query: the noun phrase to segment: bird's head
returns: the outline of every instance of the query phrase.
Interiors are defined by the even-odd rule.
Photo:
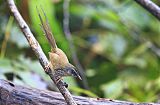
[[[79,74],[77,69],[75,69],[77,68],[73,66],[73,65],[69,63],[64,69],[68,74],[74,77],[76,77],[80,79],[81,80],[82,80],[81,76]]]

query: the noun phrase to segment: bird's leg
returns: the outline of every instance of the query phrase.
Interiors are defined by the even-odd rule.
[[[61,80],[63,79],[60,77],[59,76],[56,80],[56,84],[58,84],[60,81]],[[65,82],[63,82],[63,87],[64,85],[67,89],[68,88],[68,84]]]
[[[62,78],[60,77],[56,79],[56,84],[58,84],[61,79],[62,81]]]
[[[61,70],[54,70],[56,71],[54,75],[56,78],[56,83],[57,85],[60,81],[61,80],[62,80],[63,75],[61,74],[63,74]],[[68,85],[66,82],[65,82],[64,81],[62,85],[66,87],[67,89]]]
[[[54,75],[56,78],[56,84],[57,84],[61,81],[59,80],[63,80],[62,79],[61,71],[58,70],[57,72],[57,69],[55,73],[54,71]],[[45,72],[48,73],[49,73],[49,68],[53,69],[52,68],[52,65],[50,61],[49,63],[46,67],[45,65]],[[68,85],[66,82],[65,82],[63,82],[63,87],[64,85],[67,89]],[[52,73],[53,73],[53,72],[52,71]]]

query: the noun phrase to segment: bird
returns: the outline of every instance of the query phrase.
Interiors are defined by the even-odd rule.
[[[47,17],[42,7],[41,7],[44,19],[42,17],[39,10],[38,11],[38,7],[37,9],[38,15],[41,23],[41,27],[43,30],[44,34],[46,37],[46,38],[51,46],[51,51],[47,54],[49,54],[49,63],[47,67],[46,68],[46,69],[51,68],[52,73],[53,73],[58,77],[56,81],[56,85],[61,79],[62,81],[62,77],[67,76],[71,76],[79,78],[81,81],[82,79],[80,75],[79,75],[78,71],[75,66],[72,65],[69,61],[65,53],[59,48],[58,47],[56,43],[56,41],[53,35],[50,27],[49,24]]]

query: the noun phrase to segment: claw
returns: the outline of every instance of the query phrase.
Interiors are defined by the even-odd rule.
[[[68,84],[65,82],[64,81],[63,86],[66,86],[64,87],[68,88]]]
[[[56,83],[57,85],[60,81],[61,80],[63,79],[60,77],[56,79]],[[63,87],[64,85],[67,89],[68,88],[68,84],[65,82],[63,82]]]

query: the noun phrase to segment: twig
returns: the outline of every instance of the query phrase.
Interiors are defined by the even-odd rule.
[[[1,53],[0,57],[3,58],[5,55],[7,43],[9,39],[10,35],[10,31],[14,18],[11,16],[10,16],[7,26],[6,25],[5,37],[2,43],[1,49]]]
[[[49,64],[47,63],[49,63],[47,58],[42,50],[42,49],[38,42],[35,38],[30,30],[30,29],[20,14],[14,2],[14,0],[7,0],[9,7],[14,16],[16,20],[19,25],[19,26],[27,40],[28,40],[28,42],[33,51],[38,58],[41,64],[45,71],[45,67]],[[76,104],[71,95],[69,91],[63,86],[63,82],[61,81],[56,84],[56,77],[51,73],[51,69],[49,69],[48,72],[44,71],[48,74],[52,80],[56,85],[59,90],[65,99],[68,105],[76,105]]]
[[[158,6],[150,0],[135,0],[136,2],[142,6],[153,15],[159,20],[160,20],[160,10],[159,6]]]
[[[160,58],[160,48],[156,47],[152,42],[150,48],[151,50],[156,56]]]
[[[73,61],[78,69],[79,72],[82,78],[82,82],[83,86],[85,89],[89,89],[88,83],[86,77],[84,73],[84,70],[81,65],[79,61],[75,50],[75,45],[74,47],[73,41],[69,27],[69,8],[70,0],[64,0],[63,7],[63,13],[64,17],[63,22],[63,29],[66,37],[69,43],[69,46],[70,48]]]

